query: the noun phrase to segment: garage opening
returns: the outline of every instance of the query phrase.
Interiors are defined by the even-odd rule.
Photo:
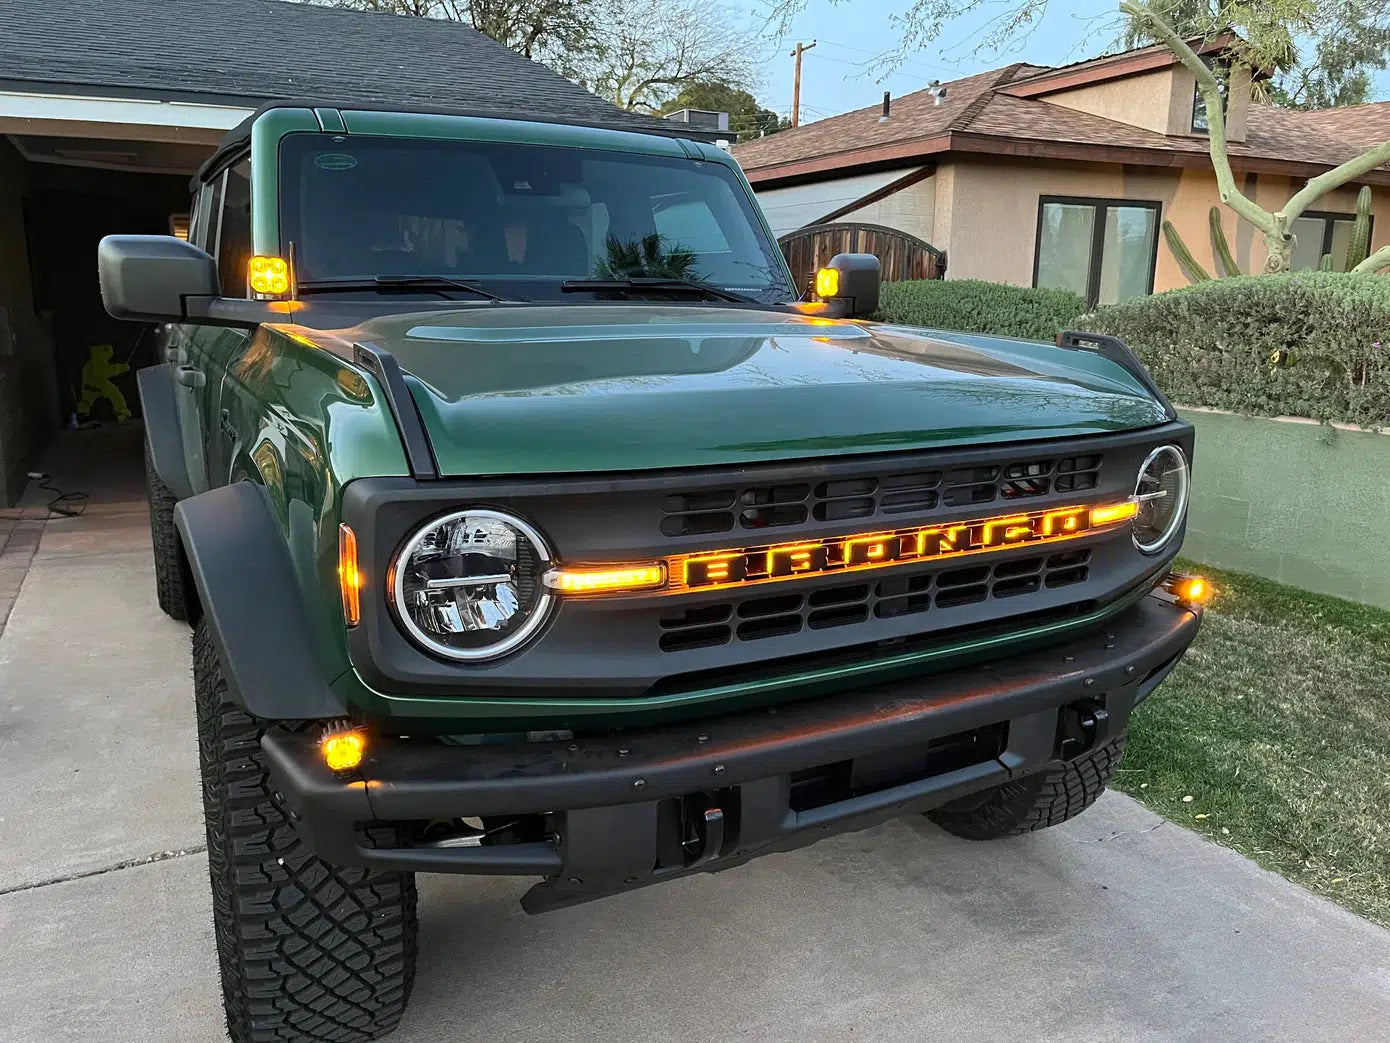
[[[186,231],[189,176],[212,149],[204,145],[31,135],[0,136],[0,508],[14,504],[25,487],[28,472],[40,466],[61,431],[60,457],[81,456],[85,474],[131,475],[140,469],[140,410],[135,371],[157,362],[154,327],[111,320],[101,305],[96,262],[97,242],[113,233],[179,234]]]

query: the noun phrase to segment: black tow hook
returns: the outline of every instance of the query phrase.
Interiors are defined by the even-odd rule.
[[[693,836],[684,844],[687,853],[686,866],[696,866],[709,862],[719,855],[724,845],[725,835],[725,818],[723,810],[718,806],[702,800],[705,805],[698,813],[690,816]],[[688,811],[696,811],[687,803]]]
[[[1095,699],[1083,699],[1063,707],[1059,717],[1058,757],[1063,760],[1070,760],[1088,752],[1107,737],[1110,729],[1109,715],[1103,704]]]

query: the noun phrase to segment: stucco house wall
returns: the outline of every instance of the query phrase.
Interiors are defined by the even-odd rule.
[[[881,223],[917,236],[948,252],[948,278],[972,278],[1030,287],[1033,283],[1039,202],[1044,195],[1159,202],[1161,220],[1170,220],[1200,263],[1214,275],[1217,270],[1216,252],[1210,232],[1208,212],[1220,200],[1214,174],[1202,170],[1029,160],[995,157],[943,161],[934,175],[884,199],[843,215],[840,219]],[[1223,228],[1242,272],[1262,272],[1267,254],[1262,235],[1223,206]],[[1265,209],[1276,210],[1298,188],[1286,177],[1253,174],[1244,179],[1245,190]],[[1154,292],[1180,287],[1189,282],[1160,234],[1155,269]],[[1390,189],[1373,189],[1374,242],[1390,241]],[[1355,211],[1356,189],[1344,188],[1329,194],[1316,204],[1317,210],[1351,214]]]
[[[933,175],[879,200],[841,215],[836,221],[879,224],[909,232],[935,246],[935,215],[937,203],[937,178]]]

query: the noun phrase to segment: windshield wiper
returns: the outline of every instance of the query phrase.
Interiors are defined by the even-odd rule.
[[[721,300],[739,303],[759,303],[750,297],[691,280],[661,277],[633,277],[624,279],[577,279],[564,281],[560,286],[561,292],[611,292],[628,293],[651,292],[706,295]]]
[[[299,284],[298,289],[303,292],[344,292],[370,290],[381,292],[399,292],[432,291],[448,298],[442,291],[453,289],[464,291],[495,302],[514,302],[520,299],[497,294],[471,282],[442,275],[378,275],[369,279],[329,279],[308,281]]]

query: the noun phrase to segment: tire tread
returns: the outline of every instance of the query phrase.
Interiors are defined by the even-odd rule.
[[[949,803],[927,813],[932,820],[949,832],[967,839],[986,840],[1020,835],[1060,824],[1080,814],[1099,798],[1122,759],[1126,736],[1121,733],[1060,767],[1007,782],[987,791]]]
[[[417,943],[416,892],[413,875],[330,864],[309,853],[270,790],[259,741],[267,726],[231,701],[205,622],[194,631],[194,665],[199,731],[199,746],[215,928],[228,1030],[233,1043],[309,1040],[342,1043],[380,1038],[396,1028],[413,985]]]
[[[144,457],[157,598],[161,611],[178,622],[190,620],[189,578],[182,557],[179,538],[174,522],[173,514],[177,499],[156,473],[149,444],[147,439],[144,445]]]

